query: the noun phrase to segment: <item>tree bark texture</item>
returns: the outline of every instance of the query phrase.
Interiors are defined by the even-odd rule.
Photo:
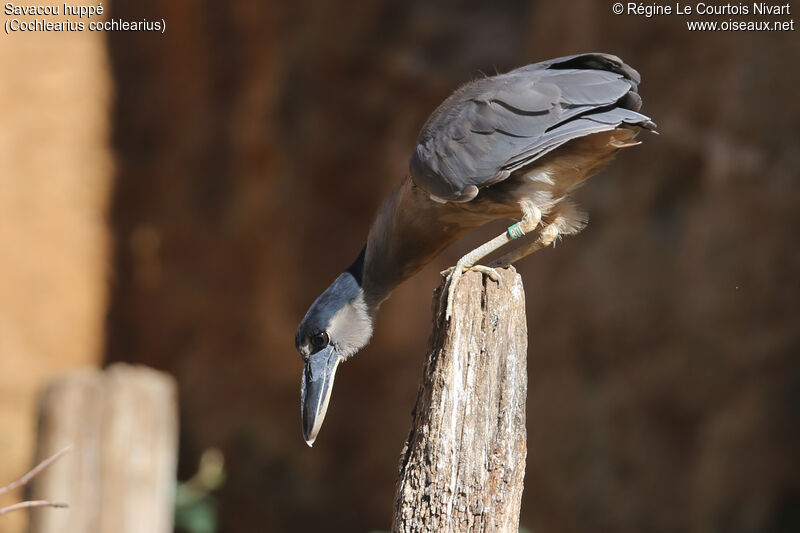
[[[445,320],[446,291],[443,283],[434,296],[434,327],[421,385],[413,415],[413,424],[402,454],[395,503],[393,532],[517,532],[527,449],[526,444],[525,411],[527,386],[527,333],[523,285],[519,275],[511,268],[499,271],[503,282],[498,284],[476,272],[465,273],[457,288],[451,322]]]
[[[72,445],[72,451],[39,475],[31,483],[33,499],[48,499],[66,502],[70,508],[63,510],[44,509],[33,511],[29,533],[171,533],[173,521],[178,429],[176,387],[170,376],[145,367],[116,364],[104,371],[89,369],[72,372],[49,386],[41,396],[37,453],[39,461],[67,445]]]

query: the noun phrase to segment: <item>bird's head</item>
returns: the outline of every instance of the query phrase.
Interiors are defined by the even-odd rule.
[[[337,278],[314,302],[299,325],[296,336],[296,346],[305,363],[301,385],[302,434],[309,447],[313,444],[325,417],[338,365],[368,344],[373,331],[372,318],[365,300],[358,275],[347,270]]]

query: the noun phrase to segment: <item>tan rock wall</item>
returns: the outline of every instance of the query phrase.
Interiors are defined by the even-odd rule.
[[[0,36],[0,485],[9,482],[30,467],[34,451],[36,395],[46,381],[66,368],[101,363],[108,277],[108,236],[106,214],[112,174],[112,162],[108,144],[111,88],[104,35],[90,32],[63,33],[41,32]],[[25,512],[11,514],[2,531],[18,531],[24,521]]]

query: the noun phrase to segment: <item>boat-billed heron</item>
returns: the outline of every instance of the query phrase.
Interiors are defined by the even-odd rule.
[[[492,266],[507,265],[554,242],[560,236],[578,233],[587,223],[587,217],[569,199],[569,193],[604,166],[619,149],[639,144],[634,138],[641,129],[654,131],[655,123],[638,112],[642,103],[637,91],[640,75],[614,55],[587,53],[532,64],[501,75],[478,79],[459,88],[436,109],[423,127],[411,157],[409,174],[381,206],[359,257],[313,303],[297,329],[296,344],[304,362],[301,390],[302,430],[308,446],[315,441],[327,410],[338,365],[366,346],[372,334],[374,318],[379,307],[397,285],[409,278],[462,235],[497,218],[520,220],[503,233],[461,258],[448,274],[447,319],[452,312],[454,289],[464,270],[476,269],[499,281]],[[520,243],[489,266],[477,264],[483,257],[511,242]]]

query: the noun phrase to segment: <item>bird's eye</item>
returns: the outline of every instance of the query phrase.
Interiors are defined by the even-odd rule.
[[[329,344],[329,338],[328,333],[323,331],[311,337],[311,344],[316,348],[321,349],[325,347]]]

